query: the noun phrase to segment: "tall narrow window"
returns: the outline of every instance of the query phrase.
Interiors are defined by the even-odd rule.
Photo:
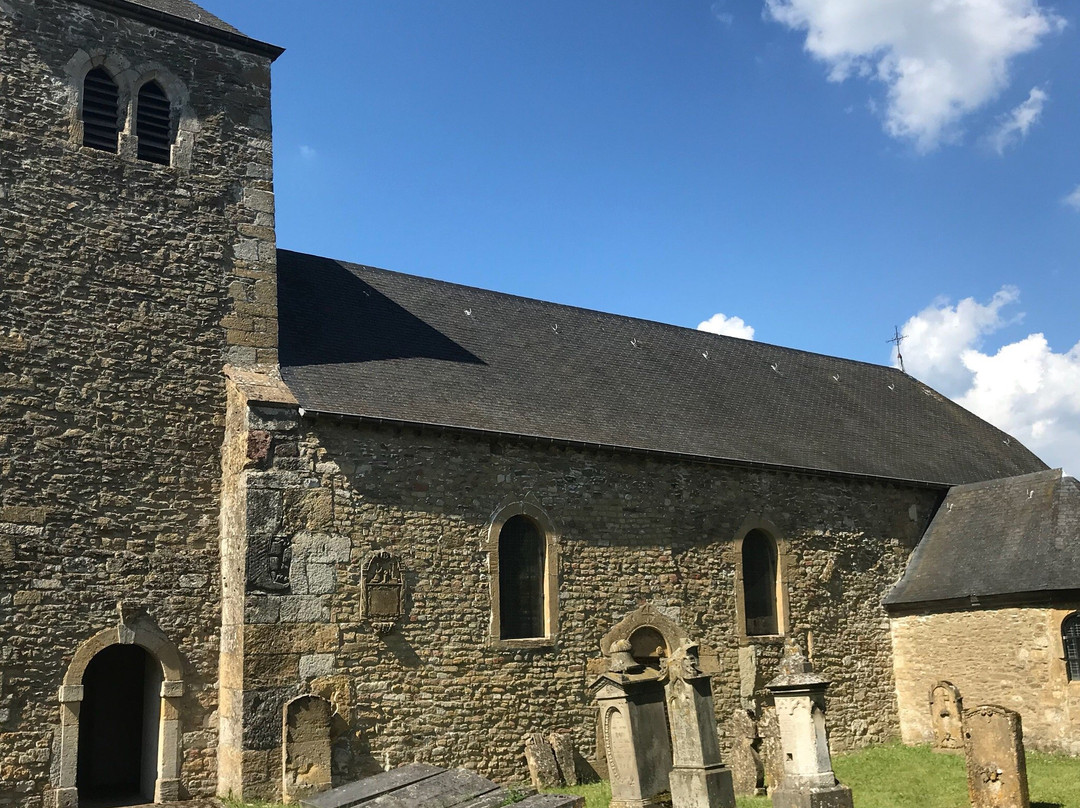
[[[537,638],[545,635],[544,573],[545,569],[545,539],[536,523],[526,516],[516,515],[506,521],[499,534],[499,581],[500,629],[501,639]]]
[[[96,68],[87,73],[84,81],[82,103],[83,145],[92,148],[115,153],[117,149],[119,126],[119,88],[105,69]]]
[[[742,544],[742,563],[744,608],[747,636],[778,635],[777,576],[777,547],[775,541],[764,531],[754,529],[746,535]]]
[[[1080,613],[1074,613],[1065,618],[1062,624],[1062,633],[1068,681],[1080,681]]]
[[[138,141],[137,159],[165,165],[170,165],[172,137],[173,139],[171,109],[169,100],[165,92],[156,81],[150,81],[142,87],[138,95],[136,121],[136,134]]]

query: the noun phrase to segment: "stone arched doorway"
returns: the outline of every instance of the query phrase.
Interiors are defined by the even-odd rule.
[[[178,799],[179,795],[180,732],[179,725],[179,701],[184,689],[178,651],[144,615],[138,619],[100,632],[77,649],[59,692],[61,715],[59,762],[55,805],[59,808],[78,808],[80,803],[101,800],[110,805],[128,805]]]
[[[80,734],[77,765],[77,785],[80,799],[106,801],[112,804],[139,804],[153,800],[156,786],[160,719],[160,690],[163,679],[161,665],[140,646],[116,644],[103,649],[88,664],[83,677],[83,699],[80,709]]]

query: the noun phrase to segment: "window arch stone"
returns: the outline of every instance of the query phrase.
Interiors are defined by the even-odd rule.
[[[745,520],[736,534],[734,545],[736,566],[736,611],[740,640],[744,644],[786,636],[790,629],[789,621],[788,580],[789,558],[787,542],[782,539],[780,532],[772,521],[760,515],[752,515]],[[747,569],[747,553],[753,553],[762,562],[770,560],[758,554],[766,550],[774,554],[768,592],[760,592],[762,570]],[[775,622],[771,623],[755,610],[753,600],[767,595],[773,608]]]
[[[558,534],[554,524],[544,510],[534,503],[521,500],[504,505],[495,512],[490,520],[485,548],[488,558],[490,597],[490,642],[497,647],[516,648],[550,646],[557,635],[558,611]],[[535,637],[506,637],[502,617],[503,597],[501,581],[502,565],[500,546],[504,528],[516,517],[527,519],[537,530],[543,553],[540,563],[539,608],[542,633]]]
[[[139,645],[161,665],[162,676],[157,774],[154,797],[156,802],[179,799],[181,748],[180,702],[185,690],[181,660],[178,650],[161,632],[149,617],[144,614],[129,620],[121,619],[118,625],[101,631],[81,644],[72,657],[58,693],[60,707],[59,760],[54,783],[56,808],[79,808],[77,781],[80,709],[84,696],[83,677],[90,662],[102,651],[114,645]]]

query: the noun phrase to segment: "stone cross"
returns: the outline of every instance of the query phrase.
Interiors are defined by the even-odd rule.
[[[710,678],[698,668],[697,644],[687,643],[675,651],[665,662],[663,670],[667,680],[665,687],[673,755],[673,767],[669,776],[673,808],[734,808],[735,803],[731,770],[722,765],[713,702]]]
[[[985,705],[963,712],[965,755],[969,795],[972,808],[1030,808],[1021,718],[1018,713],[999,706]]]
[[[816,674],[796,643],[788,642],[780,668],[780,674],[765,686],[774,697],[784,759],[784,777],[777,789],[770,789],[773,808],[854,808],[850,789],[837,781],[832,769],[825,720],[825,692],[830,682]]]

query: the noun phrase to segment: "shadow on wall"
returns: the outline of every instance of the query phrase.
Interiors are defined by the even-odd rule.
[[[459,363],[484,364],[482,360],[356,276],[345,266],[334,260],[282,251],[279,255],[278,289],[281,363],[287,366],[355,363],[406,358],[423,358]]]

